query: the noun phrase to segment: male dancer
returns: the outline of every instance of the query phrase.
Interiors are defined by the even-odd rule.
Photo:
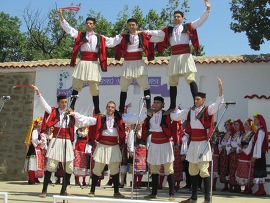
[[[169,114],[164,116],[164,110],[162,110],[164,107],[164,98],[160,96],[155,96],[153,104],[153,112],[148,110],[148,116],[145,120],[142,127],[142,138],[145,142],[151,133],[151,139],[147,155],[147,161],[150,165],[150,171],[152,175],[152,193],[144,197],[150,199],[158,198],[157,197],[158,182],[160,171],[161,165],[164,165],[164,171],[168,181],[169,187],[169,201],[175,201],[174,192],[174,184],[175,186],[174,171],[173,165],[174,157],[173,146],[171,142],[171,138],[173,138],[174,144],[177,145],[177,122],[172,122]]]
[[[78,95],[79,91],[81,91],[84,82],[88,82],[95,110],[95,114],[100,113],[99,104],[99,83],[101,80],[101,70],[105,72],[107,71],[107,53],[106,46],[109,42],[111,46],[115,46],[113,40],[116,38],[107,38],[98,34],[94,32],[94,30],[96,23],[96,19],[91,17],[87,17],[85,24],[86,32],[82,32],[78,31],[70,26],[63,16],[62,9],[58,9],[57,12],[59,16],[60,20],[60,25],[71,37],[75,38],[74,46],[72,52],[72,56],[70,65],[75,66],[76,62],[76,58],[79,51],[81,51],[81,59],[76,66],[73,75],[73,88],[72,95]],[[76,99],[76,97],[72,97],[70,107],[70,111],[74,110]],[[99,57],[99,62],[97,61]]]
[[[150,95],[150,87],[148,83],[148,72],[143,59],[142,58],[142,52],[144,51],[149,61],[154,59],[154,45],[153,43],[162,41],[164,37],[164,33],[161,31],[137,31],[138,26],[138,22],[135,18],[131,18],[127,20],[127,25],[129,33],[122,34],[122,37],[118,44],[115,48],[115,56],[116,60],[120,60],[123,53],[124,57],[124,62],[122,68],[122,72],[120,78],[120,85],[121,87],[119,113],[124,113],[124,109],[127,96],[128,88],[134,78],[140,86],[144,92],[144,96]],[[146,106],[148,110],[150,107],[151,99],[146,100]]]
[[[195,63],[193,59],[189,45],[189,40],[191,39],[194,48],[196,52],[199,52],[199,40],[195,29],[201,26],[206,20],[210,12],[210,4],[208,0],[204,0],[205,2],[206,9],[200,18],[193,22],[185,24],[183,24],[184,18],[184,14],[180,11],[174,11],[174,27],[169,26],[164,28],[163,30],[165,33],[165,37],[163,42],[157,44],[158,51],[162,53],[169,45],[172,47],[172,55],[169,62],[167,73],[169,77],[170,93],[170,106],[167,112],[170,112],[176,108],[177,87],[179,81],[179,77],[183,76],[188,84],[190,85],[190,90],[194,99],[196,93],[198,92],[198,88],[195,79],[195,74],[197,71]]]
[[[53,126],[54,128],[53,133],[53,137],[50,142],[47,150],[46,157],[48,158],[45,169],[46,169],[44,179],[42,192],[39,196],[43,198],[47,197],[47,188],[51,177],[51,173],[54,172],[57,167],[59,162],[62,162],[62,165],[66,163],[65,167],[65,180],[62,185],[60,195],[67,195],[66,189],[67,185],[70,181],[71,174],[73,173],[73,165],[74,155],[72,143],[74,139],[74,129],[75,121],[73,117],[67,116],[67,99],[65,95],[61,95],[57,96],[57,102],[58,106],[57,108],[49,106],[48,104],[42,96],[38,88],[34,85],[30,85],[36,93],[38,97],[40,103],[45,110],[45,114],[43,118],[42,132],[49,128]]]
[[[116,110],[116,104],[112,101],[108,101],[106,108],[106,115],[101,115],[93,117],[89,117],[81,115],[76,112],[71,112],[71,116],[73,114],[76,120],[81,126],[85,126],[92,125],[89,130],[90,143],[93,145],[95,142],[96,148],[93,155],[93,158],[95,162],[95,165],[93,169],[92,182],[90,192],[88,195],[90,197],[95,197],[95,189],[98,179],[102,172],[106,164],[108,165],[112,179],[114,190],[113,196],[119,198],[124,198],[125,196],[120,193],[118,188],[119,184],[119,171],[121,160],[122,160],[121,153],[119,146],[125,139],[126,134],[125,133],[124,121],[121,116]],[[130,119],[137,120],[135,117]]]
[[[211,134],[213,130],[213,116],[219,109],[221,105],[220,105],[224,100],[223,95],[222,82],[218,77],[219,95],[215,103],[214,103],[209,106],[204,105],[206,97],[206,93],[198,92],[195,94],[194,105],[191,109],[178,110],[170,113],[172,120],[187,120],[186,127],[186,131],[190,137],[190,142],[188,150],[186,157],[186,160],[189,161],[189,172],[191,176],[192,192],[192,196],[188,199],[180,202],[183,203],[197,203],[198,178],[198,174],[203,178],[205,190],[204,193],[204,203],[209,203],[210,201],[211,180],[210,175],[208,169],[209,163],[212,159],[212,154],[210,144],[208,141],[208,138]],[[202,157],[198,157],[203,151],[206,144],[209,144]]]

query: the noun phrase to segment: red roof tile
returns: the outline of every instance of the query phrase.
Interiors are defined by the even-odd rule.
[[[270,96],[262,95],[260,96],[256,94],[252,94],[254,95],[247,95],[243,98],[254,99],[254,98],[261,99],[270,99]]]
[[[270,54],[262,54],[260,55],[232,55],[224,56],[226,55],[218,56],[200,56],[198,57],[194,56],[195,63],[200,64],[211,64],[211,63],[215,64],[222,63],[220,64],[227,63],[247,63],[247,62],[251,63],[270,62]],[[65,66],[68,67],[69,65],[70,59],[52,59],[48,60],[29,61],[21,62],[8,62],[0,63],[0,69],[13,69],[11,68],[18,69],[26,68],[47,67],[61,67]],[[156,57],[156,59],[152,61],[149,61],[145,60],[146,65],[157,65],[168,64],[169,60],[169,57]],[[108,65],[111,66],[122,65],[124,61],[116,61],[113,59],[108,59]]]

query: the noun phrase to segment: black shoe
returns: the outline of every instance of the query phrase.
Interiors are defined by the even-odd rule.
[[[34,182],[30,180],[28,180],[28,184],[31,185],[35,185],[35,182]]]
[[[180,189],[190,189],[191,187],[192,186],[185,185],[185,186]]]
[[[119,184],[118,188],[124,188],[124,184]]]

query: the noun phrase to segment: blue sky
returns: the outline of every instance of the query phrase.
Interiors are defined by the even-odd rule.
[[[204,49],[207,56],[226,55],[255,54],[265,54],[270,53],[270,42],[268,41],[262,45],[260,51],[255,51],[250,48],[245,33],[234,33],[229,27],[231,21],[232,21],[229,2],[231,0],[210,0],[211,6],[211,12],[209,17],[205,23],[198,30],[200,42],[205,47]],[[42,13],[46,14],[51,9],[55,9],[55,3],[57,4],[58,8],[68,6],[72,4],[76,4],[81,3],[81,9],[78,13],[78,15],[85,16],[88,14],[90,9],[100,12],[108,21],[115,22],[119,11],[123,10],[124,5],[128,5],[130,13],[135,6],[139,5],[145,15],[150,9],[154,9],[160,14],[161,9],[165,7],[169,0],[79,0],[81,1],[75,0],[0,0],[0,7],[2,11],[13,16],[19,17],[24,24],[22,17],[24,8],[29,6],[31,10],[41,10]],[[186,22],[195,20],[201,15],[205,8],[204,0],[189,0],[190,12],[184,16],[188,21]]]

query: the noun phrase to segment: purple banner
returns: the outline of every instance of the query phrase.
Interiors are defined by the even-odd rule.
[[[169,91],[166,83],[161,85],[161,77],[148,77],[148,81],[150,86],[151,93],[154,94],[159,94],[164,97],[169,97]],[[100,83],[100,85],[120,85],[120,77],[102,77],[102,79]],[[60,94],[64,94],[68,96],[68,97],[71,95],[72,91],[72,87],[71,87],[67,89],[57,89],[57,95]],[[135,81],[137,80],[133,80],[131,84],[132,85],[137,85],[139,84]],[[83,88],[89,86],[87,82],[86,82],[84,83],[83,84]]]

